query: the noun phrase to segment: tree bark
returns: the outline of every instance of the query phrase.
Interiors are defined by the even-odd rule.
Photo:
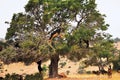
[[[58,77],[58,64],[59,58],[59,54],[56,54],[51,57],[51,62],[49,66],[49,77],[52,78]]]

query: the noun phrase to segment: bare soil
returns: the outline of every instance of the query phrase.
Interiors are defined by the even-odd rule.
[[[112,76],[113,77],[108,77],[108,75],[99,75],[89,74],[75,75],[69,75],[68,78],[47,78],[44,80],[120,80],[120,73],[116,73],[114,72]]]

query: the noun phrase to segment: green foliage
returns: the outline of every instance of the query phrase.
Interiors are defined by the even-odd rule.
[[[46,72],[48,67],[45,65],[43,65],[42,68],[44,72]]]
[[[2,80],[19,80],[20,79],[20,75],[13,73],[12,75],[8,74],[6,74],[4,79]]]
[[[62,44],[58,45],[56,51],[61,55],[66,55],[67,52],[69,52],[70,48],[65,44],[60,43]]]
[[[1,52],[0,53],[0,57],[2,61],[8,64],[12,62],[15,62],[16,60],[16,54],[17,54],[13,47],[11,46],[9,47],[8,47]]]
[[[92,72],[90,71],[86,71],[87,74],[92,74]]]
[[[25,76],[25,80],[43,80],[43,76],[41,74],[37,73],[29,75],[27,75]]]
[[[79,39],[91,40],[95,34],[95,30],[91,28],[83,27],[81,26],[80,28],[76,30],[73,34],[74,39],[79,42]]]
[[[37,73],[29,75],[27,75],[25,76],[25,80],[43,80],[43,76],[41,74]],[[14,74],[9,75],[11,74],[6,74],[4,79],[1,80],[22,80],[20,79],[24,77],[23,76],[18,74],[12,73]]]
[[[61,69],[62,68],[68,63],[64,62],[62,62],[58,64],[61,65]]]
[[[120,60],[116,60],[112,62],[114,66],[113,69],[115,70],[119,69],[120,65]]]
[[[103,66],[107,65],[112,62],[114,55],[115,47],[114,49],[113,41],[109,39],[106,39],[102,40],[94,44],[91,50],[91,53],[87,55],[87,59],[83,62],[87,65],[96,65],[94,66],[105,65]],[[105,61],[103,60],[101,59],[105,59]]]
[[[21,43],[21,46],[24,48],[31,49],[35,47],[35,43],[33,41],[29,40],[25,40],[25,41]]]
[[[84,74],[85,72],[84,68],[83,67],[79,67],[78,70],[79,75],[80,74]]]
[[[26,31],[27,30],[28,31],[32,29],[33,23],[32,18],[29,17],[31,16],[21,13],[16,13],[18,14],[13,14],[12,20],[10,24],[10,28],[7,29],[6,37],[4,37],[8,40],[15,38],[16,36],[20,36],[20,34],[24,34]],[[29,20],[29,21],[28,22],[28,20]]]
[[[3,46],[1,47],[6,48],[8,45],[6,42],[0,41],[0,46]]]
[[[114,70],[116,70],[120,68],[120,51],[118,49],[118,51],[114,57],[113,61],[112,62],[114,66],[113,67]]]
[[[26,13],[27,12],[28,12],[34,9],[38,6],[41,1],[42,3],[42,0],[29,0],[28,4],[25,6]]]

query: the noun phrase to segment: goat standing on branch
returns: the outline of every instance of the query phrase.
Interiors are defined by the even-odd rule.
[[[61,31],[61,28],[57,28],[59,27],[55,28],[53,31],[52,30],[49,38],[49,42],[51,42],[53,38],[58,37],[62,37],[61,33],[60,35]]]

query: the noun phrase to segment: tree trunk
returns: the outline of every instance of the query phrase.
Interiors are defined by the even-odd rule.
[[[49,66],[49,77],[52,78],[58,77],[58,64],[59,58],[59,54],[56,54],[51,57],[51,62]]]

